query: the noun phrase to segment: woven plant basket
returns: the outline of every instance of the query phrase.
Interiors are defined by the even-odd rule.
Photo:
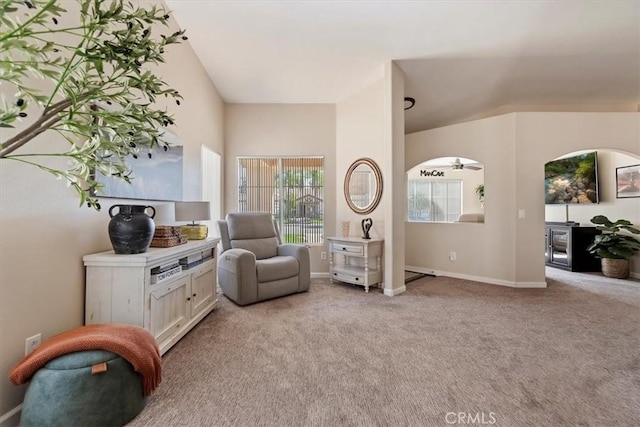
[[[602,258],[601,260],[602,272],[605,276],[614,278],[627,279],[630,275],[630,268],[628,259],[622,259]]]

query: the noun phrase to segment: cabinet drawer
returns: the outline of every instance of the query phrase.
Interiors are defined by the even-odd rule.
[[[343,272],[333,271],[332,275],[334,280],[338,280],[343,282],[355,284],[365,284],[364,276],[360,275],[356,275],[344,273]]]
[[[341,244],[338,242],[332,244],[332,251],[338,253],[344,253],[350,255],[357,255],[364,256],[364,248],[362,245],[346,244]]]

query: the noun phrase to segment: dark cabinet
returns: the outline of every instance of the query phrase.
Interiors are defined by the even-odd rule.
[[[545,253],[546,265],[571,271],[590,272],[601,271],[600,259],[588,253],[586,249],[593,241],[595,236],[602,233],[594,227],[583,227],[576,223],[554,223],[548,222],[545,226]]]

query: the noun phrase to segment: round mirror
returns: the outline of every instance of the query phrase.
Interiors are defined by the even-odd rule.
[[[383,185],[381,172],[378,166],[372,159],[366,158],[360,158],[352,163],[345,176],[344,187],[345,198],[350,208],[355,212],[361,214],[367,214],[373,211],[377,206],[381,198]]]

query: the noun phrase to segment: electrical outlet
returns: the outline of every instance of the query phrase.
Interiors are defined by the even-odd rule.
[[[25,355],[29,354],[37,348],[41,343],[41,333],[39,333],[35,335],[25,339]]]
[[[452,262],[456,261],[456,253],[455,251],[451,251],[449,256],[449,260]]]
[[[327,252],[323,251],[321,253],[321,260],[326,260],[327,258]]]

